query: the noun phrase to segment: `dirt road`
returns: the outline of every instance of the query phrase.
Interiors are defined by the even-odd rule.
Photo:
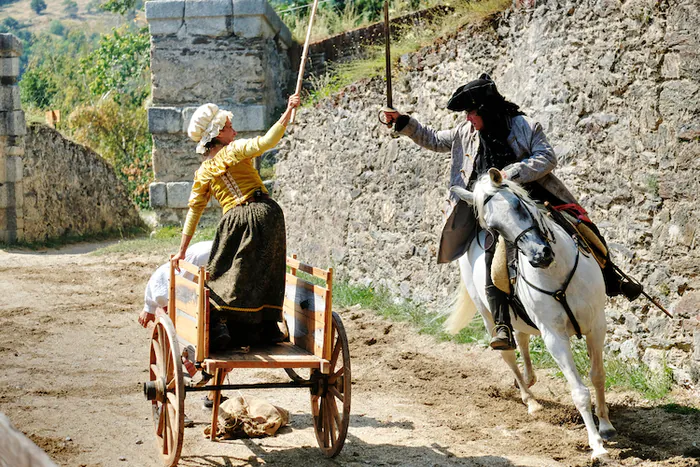
[[[353,373],[353,407],[348,441],[340,457],[326,461],[318,451],[311,423],[309,398],[306,390],[262,391],[255,393],[291,411],[291,425],[272,438],[211,443],[201,433],[210,415],[201,408],[200,396],[192,393],[186,399],[186,413],[198,423],[186,431],[181,466],[386,466],[581,466],[590,464],[585,430],[564,382],[541,371],[534,391],[545,408],[537,418],[530,417],[512,385],[512,378],[494,351],[437,342],[429,336],[418,335],[404,324],[386,322],[365,309],[339,309],[350,339]],[[147,377],[149,333],[135,322],[142,305],[143,288],[151,272],[165,257],[163,252],[144,254],[112,254],[97,256],[84,253],[95,247],[85,245],[59,251],[38,252],[24,251],[0,252],[0,410],[62,466],[159,466],[149,406],[142,396],[141,384]],[[635,394],[609,392],[611,419],[620,434],[615,442],[608,443],[612,465],[700,466],[700,414],[670,413],[661,404],[646,403]],[[283,371],[254,371],[232,374],[230,381],[287,381]],[[678,390],[671,397],[680,405],[698,404],[692,394]]]

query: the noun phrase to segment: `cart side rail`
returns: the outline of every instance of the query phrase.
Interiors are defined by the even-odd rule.
[[[195,361],[200,362],[209,356],[209,291],[205,286],[208,276],[205,267],[199,267],[180,259],[178,263],[181,273],[176,273],[174,265],[171,261],[170,274],[170,283],[168,313],[175,327],[179,339],[183,341],[183,346],[192,345],[195,349]]]
[[[326,270],[303,263],[296,259],[296,255],[287,258],[287,265],[289,269],[285,279],[285,294],[283,308],[285,318],[289,332],[291,342],[320,358],[330,360],[331,355],[332,323],[332,294],[333,268]]]

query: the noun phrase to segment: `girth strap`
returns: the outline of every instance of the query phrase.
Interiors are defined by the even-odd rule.
[[[561,303],[576,332],[576,336],[580,339],[582,335],[580,327],[568,304],[566,297],[566,291],[576,271],[579,262],[580,252],[577,244],[575,263],[567,278],[560,289],[552,292],[539,288],[528,281],[523,274],[518,275],[527,285],[536,290],[547,295],[551,296],[560,303]]]

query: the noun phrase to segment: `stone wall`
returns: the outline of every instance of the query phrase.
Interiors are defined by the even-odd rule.
[[[444,110],[453,89],[489,71],[502,93],[543,125],[559,156],[558,176],[564,180],[605,233],[617,264],[647,284],[647,289],[676,314],[670,320],[641,299],[629,304],[623,299],[612,299],[608,312],[610,331],[609,349],[654,365],[666,360],[680,383],[700,379],[700,250],[698,243],[700,177],[700,39],[696,25],[700,22],[697,0],[587,0],[579,2],[553,0],[538,2],[536,9],[511,11],[489,23],[466,30],[416,54],[401,56],[394,88],[394,106],[437,129],[452,128],[461,116]],[[387,286],[395,295],[425,303],[428,308],[441,307],[458,282],[457,265],[437,265],[435,261],[443,198],[447,195],[448,156],[420,149],[406,138],[394,139],[377,121],[377,113],[384,100],[382,79],[357,83],[312,108],[304,108],[282,145],[277,170],[279,198],[286,212],[289,251],[322,266],[335,266],[340,275],[360,283]]]
[[[24,153],[25,118],[20,103],[20,94],[18,85],[19,67],[19,58],[22,53],[21,41],[11,34],[0,34],[0,242],[13,242],[22,237],[24,228],[23,213],[23,202],[21,182],[22,178],[22,160]]]
[[[234,113],[232,124],[241,137],[253,136],[268,130],[286,104],[291,79],[291,68],[288,50],[292,43],[291,34],[266,0],[159,0],[146,2],[146,13],[151,35],[152,104],[148,114],[150,131],[153,135],[153,166],[155,181],[150,188],[151,205],[155,209],[161,224],[182,222],[186,213],[187,203],[194,172],[202,160],[195,151],[196,144],[189,140],[186,130],[194,110],[201,104],[212,102]],[[220,209],[209,210],[205,217],[218,217]]]
[[[51,239],[121,232],[143,225],[126,188],[117,177],[113,167],[100,156],[88,148],[66,139],[56,130],[42,124],[30,124],[27,129],[25,154],[23,160],[23,175],[24,225],[23,240],[30,242],[42,242]]]
[[[53,239],[124,231],[142,225],[139,215],[125,188],[117,178],[113,168],[98,155],[87,148],[67,140],[56,131],[42,125],[32,125],[27,129],[21,105],[18,86],[19,60],[22,50],[20,41],[11,34],[0,34],[0,242],[11,243],[18,241],[31,242],[43,242]]]

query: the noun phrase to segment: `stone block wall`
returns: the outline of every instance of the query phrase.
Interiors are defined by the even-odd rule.
[[[157,0],[146,2],[146,14],[151,36],[152,104],[148,112],[149,128],[154,141],[152,157],[155,181],[150,188],[150,199],[160,224],[181,223],[186,213],[188,196],[194,173],[202,160],[195,150],[196,144],[189,140],[186,130],[194,110],[201,104],[212,102],[234,113],[232,124],[242,138],[264,133],[276,119],[281,108],[285,105],[291,79],[291,68],[288,50],[292,44],[291,34],[266,0]],[[218,209],[205,212],[205,220],[218,217]]]
[[[394,105],[436,129],[450,129],[464,116],[444,109],[453,90],[489,71],[503,94],[542,124],[559,157],[558,173],[605,233],[617,264],[643,282],[676,316],[670,319],[641,299],[631,303],[621,298],[611,300],[607,311],[609,331],[608,349],[634,361],[642,360],[652,365],[669,364],[678,382],[694,384],[700,382],[700,209],[697,203],[700,186],[700,43],[696,25],[700,22],[697,0],[646,0],[537,1],[535,9],[511,11],[490,23],[467,29],[431,47],[399,58],[398,76],[394,80]],[[276,171],[279,199],[287,220],[288,250],[319,266],[335,266],[339,275],[360,284],[385,286],[397,296],[423,303],[430,309],[444,307],[459,279],[456,265],[435,264],[443,198],[447,195],[449,155],[422,150],[407,138],[392,139],[388,130],[377,123],[377,113],[385,99],[383,79],[356,83],[312,108],[302,108],[288,138],[283,139]]]
[[[0,34],[0,241],[7,243],[13,242],[23,237],[24,224],[22,180],[24,148],[24,138],[26,131],[24,113],[21,108],[18,83],[19,69],[19,57],[22,53],[21,41],[11,34]]]

